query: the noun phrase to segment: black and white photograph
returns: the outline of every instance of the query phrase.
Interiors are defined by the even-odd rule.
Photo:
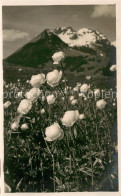
[[[4,154],[3,163],[1,169],[4,176],[4,193],[48,193],[77,192],[119,192],[118,139],[117,104],[117,53],[116,30],[116,4],[96,4],[62,5],[2,5],[2,31],[3,53],[2,63],[3,75],[3,136],[4,140],[3,144]]]

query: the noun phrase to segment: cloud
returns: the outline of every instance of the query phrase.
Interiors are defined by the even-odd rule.
[[[12,42],[16,40],[25,39],[27,39],[28,41],[29,37],[29,34],[27,32],[23,32],[19,30],[13,29],[4,29],[3,32],[3,40],[6,41]]]
[[[109,17],[107,16],[114,18],[115,16],[115,6],[113,5],[98,5],[94,7],[94,10],[91,16],[91,17],[95,18],[96,17],[102,17],[100,16]]]

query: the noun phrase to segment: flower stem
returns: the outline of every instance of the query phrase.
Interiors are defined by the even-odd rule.
[[[48,151],[50,154],[52,158],[52,162],[53,172],[53,180],[54,178],[53,183],[53,185],[54,193],[56,189],[55,184],[55,165],[54,156],[50,150],[48,145],[46,141],[45,139],[45,141]]]
[[[61,85],[59,83],[59,86],[66,100],[67,106],[68,109],[68,100],[66,95]]]
[[[56,190],[55,185],[55,165],[54,156],[52,154],[53,167],[53,176],[54,182],[53,183],[54,187],[54,191],[55,193],[55,188]]]
[[[78,171],[77,171],[79,168],[78,164],[76,163],[75,158],[73,155],[73,151],[71,151],[69,145],[68,141],[68,137],[66,137],[67,142],[68,143],[64,142],[65,146],[68,150],[68,151],[71,156],[71,162],[73,159],[73,162],[75,170],[77,182],[77,186],[79,190],[79,186],[78,175]]]
[[[88,136],[87,132],[86,123],[85,124],[86,138],[87,142],[89,143],[88,146],[90,159],[91,169],[91,174],[92,172],[91,178],[91,182],[92,190],[93,192],[94,184],[94,177],[93,164],[92,158],[91,147],[91,141]]]
[[[96,125],[96,130],[97,142],[99,152],[100,156],[100,160],[101,158],[101,149],[99,141],[99,137],[97,127],[97,123]]]
[[[67,88],[66,77],[64,69],[62,62],[59,64],[61,64],[61,68],[63,72],[65,83],[65,88]]]

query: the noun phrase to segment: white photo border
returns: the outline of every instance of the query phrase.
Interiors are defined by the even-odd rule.
[[[2,6],[21,6],[46,5],[96,5],[104,5],[109,4],[107,5],[115,4],[116,6],[116,37],[117,65],[117,92],[121,92],[121,0],[73,0],[63,0],[59,1],[55,0],[1,0],[0,3],[0,54],[0,118],[0,149],[1,169],[1,178],[0,182],[1,190],[1,195],[6,196],[12,195],[19,196],[34,196],[38,195],[42,196],[47,194],[51,195],[50,196],[54,194],[55,196],[59,194],[60,195],[77,195],[77,196],[81,194],[81,196],[103,196],[101,195],[110,196],[121,196],[121,150],[120,152],[121,146],[121,97],[117,97],[117,113],[118,119],[117,117],[118,125],[118,166],[119,186],[119,191],[117,192],[81,192],[55,193],[4,193],[4,175],[3,171],[4,161],[4,129],[3,124],[4,120],[3,115],[4,117],[3,104],[3,65],[2,61],[3,57],[3,49],[2,28]]]

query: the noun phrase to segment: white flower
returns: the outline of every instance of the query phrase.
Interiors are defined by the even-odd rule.
[[[22,98],[22,92],[18,92],[17,97]]]
[[[27,80],[26,83],[29,83],[31,81]]]
[[[11,125],[11,129],[14,130],[18,129],[19,124],[17,122],[13,122]]]
[[[13,86],[13,84],[11,82],[10,85],[11,89]]]
[[[26,99],[23,99],[20,103],[18,107],[17,111],[22,114],[26,114],[31,110],[32,106],[32,102]]]
[[[75,99],[71,101],[71,104],[74,105],[78,103],[77,99]]]
[[[68,92],[68,88],[66,86],[64,89],[64,93],[67,94]]]
[[[91,79],[91,76],[86,76],[86,79],[89,80]]]
[[[52,59],[54,60],[54,64],[57,64],[64,59],[65,55],[64,53],[60,51],[61,52],[57,52],[53,54]]]
[[[4,182],[5,193],[7,193],[11,192],[11,189],[9,185],[5,183]]]
[[[47,141],[53,141],[59,139],[57,140],[61,140],[64,136],[64,133],[62,129],[60,127],[58,123],[54,123],[54,124],[46,128],[45,132],[46,138],[43,138]]]
[[[58,70],[54,70],[54,71],[48,73],[46,77],[48,85],[51,85],[49,86],[54,87],[58,85],[60,80],[62,76],[62,71],[59,72]]]
[[[32,88],[29,92],[25,93],[27,94],[25,95],[27,99],[33,102],[37,100],[39,97],[41,93],[40,89],[38,88]]]
[[[45,74],[41,73],[42,74],[34,75],[32,76],[30,82],[31,85],[36,88],[40,88],[41,85],[45,83],[46,79],[45,81]]]
[[[79,117],[80,121],[81,120],[85,118],[85,115],[84,114],[80,114]]]
[[[74,87],[73,90],[75,92],[79,91],[78,90],[78,87]]]
[[[41,109],[40,113],[43,114],[45,113],[45,109],[43,109],[45,108]]]
[[[63,102],[65,99],[65,97],[62,97]]]
[[[74,130],[73,134],[74,132],[74,136],[76,139],[77,135],[77,131],[75,127],[74,128],[73,132]]]
[[[41,100],[44,101],[45,101],[45,96],[42,96]]]
[[[76,111],[66,111],[62,119],[61,120],[62,124],[66,126],[67,127],[69,127],[73,126],[73,125],[79,117],[79,113],[78,110],[74,110]]]
[[[8,108],[11,104],[11,103],[12,102],[8,101],[3,104],[4,108]]]
[[[22,70],[20,67],[19,71],[21,72]]]
[[[95,96],[101,95],[100,94],[100,89],[95,89],[94,92]]]
[[[83,93],[86,93],[90,88],[90,86],[86,84],[84,84],[80,87],[80,91]]]
[[[86,96],[82,93],[79,93],[78,96],[80,97],[84,97]]]
[[[70,96],[69,99],[71,101],[72,101],[76,98],[74,96]]]
[[[52,63],[56,65],[60,63],[55,61]]]
[[[97,108],[102,109],[104,109],[106,104],[105,100],[103,99],[102,99],[96,102],[96,104]]]
[[[23,130],[27,130],[28,129],[28,125],[25,123],[21,125],[21,129]]]
[[[112,65],[110,68],[110,71],[116,71],[116,65]]]
[[[53,94],[52,95],[48,95],[47,98],[47,102],[49,105],[54,103],[56,98],[55,97]]]
[[[67,82],[68,80],[67,79],[63,79],[62,82]]]
[[[5,88],[8,88],[9,86],[10,85],[5,85]]]
[[[79,82],[78,81],[76,86],[79,87],[81,86],[81,83]]]

